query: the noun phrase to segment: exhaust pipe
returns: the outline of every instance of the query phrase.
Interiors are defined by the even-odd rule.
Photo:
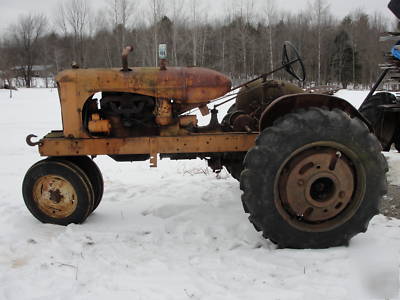
[[[121,71],[126,72],[132,71],[128,66],[128,57],[129,53],[133,51],[133,46],[130,45],[130,46],[125,47],[122,52],[122,67]]]

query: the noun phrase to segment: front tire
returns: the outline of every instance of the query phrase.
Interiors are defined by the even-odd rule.
[[[91,213],[97,208],[101,201],[103,196],[104,190],[104,182],[102,174],[98,166],[92,159],[87,156],[65,156],[61,157],[49,157],[48,160],[57,160],[55,161],[65,160],[73,164],[79,168],[85,173],[89,180],[93,188],[94,196],[94,200],[93,207]]]
[[[30,212],[39,220],[44,223],[49,223],[61,225],[67,225],[73,223],[80,223],[84,222],[93,209],[93,198],[94,196],[93,189],[89,180],[82,170],[68,161],[45,159],[33,165],[27,172],[23,181],[22,190],[25,203]]]
[[[240,181],[243,192],[242,200],[250,215],[249,219],[255,227],[263,232],[263,236],[278,244],[279,247],[302,248],[325,248],[334,246],[347,245],[350,239],[360,232],[365,232],[371,218],[378,213],[379,200],[386,192],[386,178],[387,164],[382,154],[379,142],[362,121],[350,117],[342,111],[312,108],[289,114],[275,122],[274,126],[262,131],[256,141],[256,145],[246,155]]]

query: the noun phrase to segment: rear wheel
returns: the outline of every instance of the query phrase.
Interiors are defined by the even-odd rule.
[[[370,220],[378,211],[379,200],[386,191],[386,182],[385,173],[387,169],[386,161],[380,152],[381,148],[379,142],[360,119],[352,119],[340,110],[329,111],[324,109],[312,108],[284,116],[271,127],[261,132],[256,142],[256,146],[247,153],[244,163],[245,168],[241,175],[242,201],[250,214],[249,218],[256,228],[263,231],[263,236],[270,239],[281,247],[302,248],[324,248],[334,246],[346,245],[353,236],[366,230]]]
[[[22,190],[25,203],[30,212],[39,220],[44,223],[50,223],[62,225],[67,225],[73,223],[82,223],[92,211],[93,207],[93,189],[89,180],[82,170],[77,167],[73,164],[62,160],[58,161],[45,159],[33,165],[26,173],[23,183]]]

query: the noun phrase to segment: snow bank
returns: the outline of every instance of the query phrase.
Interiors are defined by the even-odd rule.
[[[105,192],[103,200],[96,212],[82,225],[60,226],[41,224],[25,208],[21,194],[21,183],[26,170],[40,158],[35,148],[28,147],[25,143],[26,134],[34,133],[40,136],[52,129],[61,129],[61,122],[57,91],[48,89],[19,89],[10,100],[7,91],[0,90],[0,183],[0,299],[97,299],[274,299],[344,299],[391,298],[398,297],[400,235],[400,221],[378,216],[372,220],[368,232],[353,239],[350,246],[323,250],[280,250],[253,229],[241,207],[239,184],[225,172],[217,176],[207,169],[205,163],[199,160],[187,161],[160,160],[158,169],[150,169],[148,162],[130,163],[117,163],[106,157],[99,157],[96,161],[103,172],[105,180]],[[361,95],[343,92],[350,100]],[[393,164],[393,177],[400,168]]]
[[[369,92],[370,91],[365,91],[345,90],[340,90],[334,95],[337,97],[342,98],[351,103],[354,107],[358,109],[367,96]]]

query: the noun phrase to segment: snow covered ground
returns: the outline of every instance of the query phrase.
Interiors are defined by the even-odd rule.
[[[204,161],[160,161],[158,169],[149,169],[149,162],[131,163],[117,163],[106,157],[96,158],[105,178],[105,192],[103,200],[96,212],[82,225],[60,226],[41,224],[25,208],[21,193],[21,183],[27,169],[40,158],[36,149],[25,145],[25,136],[32,133],[42,136],[51,129],[61,129],[57,91],[49,89],[19,89],[10,100],[8,92],[0,89],[0,299],[38,299],[42,300],[73,299],[242,299],[397,299],[399,295],[400,220],[390,220],[381,215],[373,219],[367,233],[359,235],[353,239],[350,246],[321,250],[280,250],[253,229],[242,209],[238,183],[225,172],[217,176],[207,169]],[[389,178],[400,184],[400,159],[393,152],[389,160],[391,168]],[[357,105],[366,96],[365,92],[339,91],[338,96],[343,97]]]

